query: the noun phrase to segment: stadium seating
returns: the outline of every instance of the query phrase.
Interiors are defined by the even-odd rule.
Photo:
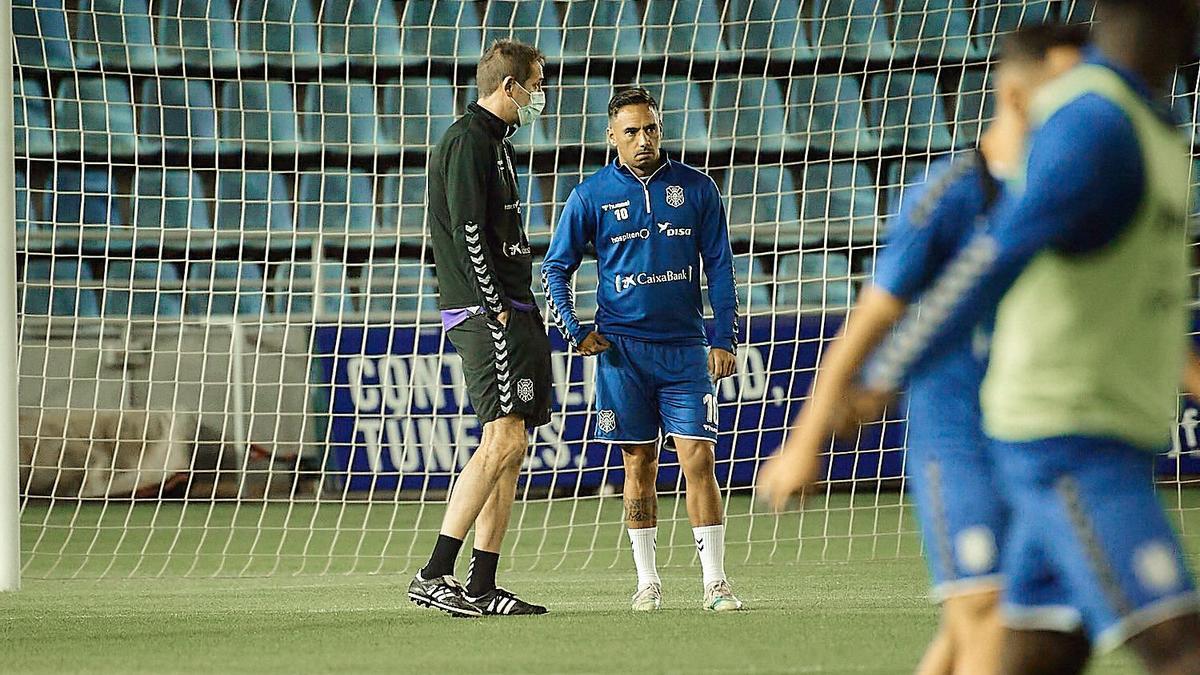
[[[790,85],[789,131],[795,135],[795,145],[823,152],[852,153],[867,153],[877,151],[880,144],[878,133],[868,126],[868,120],[861,97],[861,84],[853,76],[820,75],[791,78]]]
[[[29,68],[69,69],[74,67],[73,51],[68,33],[66,18],[61,0],[13,0],[11,21],[15,45],[14,64]]]
[[[76,22],[75,55],[79,66],[99,67],[107,71],[153,71],[158,63],[156,57],[148,5],[144,0],[80,0]]]
[[[490,0],[486,5],[486,11],[483,21],[483,33],[484,45],[488,45],[500,38],[514,38],[526,43],[535,45],[551,60],[560,60],[563,54],[562,48],[563,38],[559,16],[553,0]]]
[[[725,20],[730,49],[740,50],[747,56],[788,62],[797,61],[810,61],[817,55],[808,40],[800,9],[793,3],[776,0],[731,0],[727,5]]]
[[[971,33],[972,3],[965,0],[897,0],[896,5],[895,31],[893,44],[894,56],[898,59],[910,59],[915,57],[952,63],[985,57],[987,52],[979,48]]]
[[[852,303],[853,295],[848,258],[844,254],[819,251],[779,256],[774,278],[780,281],[776,284],[775,305],[783,311],[806,309],[831,309],[846,308]]]
[[[263,309],[263,284],[262,273],[258,265],[243,262],[192,263],[189,267],[187,284],[184,294],[187,315],[202,317],[228,315],[252,316],[261,314]]]
[[[663,147],[672,152],[688,151],[701,152],[708,148],[708,125],[706,119],[708,109],[699,85],[695,82],[681,77],[661,77],[647,76],[636,83],[648,89],[663,106]]]
[[[522,211],[524,218],[526,232],[531,245],[540,246],[548,245],[553,226],[550,219],[551,209],[547,208],[549,200],[542,192],[542,181],[536,176],[531,176],[526,173],[518,171],[518,182],[523,192],[522,201]]]
[[[640,21],[640,11],[635,0],[576,0],[566,5],[563,44],[564,59],[577,59],[585,57],[617,59],[635,59],[640,53],[641,40]]]
[[[988,71],[984,69],[970,68],[963,70],[955,102],[955,118],[954,141],[957,148],[975,147],[986,122],[991,119],[994,113],[994,100],[987,81]]]
[[[722,37],[720,9],[716,0],[675,0],[648,2],[644,17],[645,50],[685,59],[692,63],[709,63],[730,55]]]
[[[478,60],[483,44],[482,20],[478,12],[479,3],[468,0],[411,0],[406,2],[402,24],[402,49],[404,56],[416,59],[432,59],[469,62]]]
[[[886,151],[901,151],[905,149],[918,152],[935,152],[949,150],[953,145],[944,103],[938,90],[936,77],[930,73],[897,70],[869,77],[870,98],[867,109],[873,125],[880,129],[882,149]]]
[[[238,34],[240,51],[253,62],[264,61],[269,66],[302,69],[317,67],[322,63],[315,16],[309,0],[238,0]]]
[[[888,59],[893,54],[887,32],[886,8],[883,0],[817,0],[814,4],[814,15],[817,19],[814,29],[813,43],[816,47],[818,58],[836,61],[862,61]]]
[[[306,172],[300,176],[297,215],[299,229],[335,233],[364,235],[372,233],[374,226],[374,188],[371,174],[358,170],[327,170],[323,172]]]
[[[793,143],[786,132],[785,114],[786,110],[780,83],[774,78],[727,76],[716,79],[713,85],[708,134],[710,147],[777,154],[786,150],[801,149]]]
[[[25,79],[14,77],[13,82],[14,96],[14,139],[16,156],[47,157],[54,155],[54,144],[53,127],[50,114],[50,100],[44,82],[38,78]]]
[[[534,143],[544,149],[586,146],[602,149],[607,142],[607,104],[614,90],[607,78],[587,78],[568,76],[555,85],[552,102],[543,120],[538,121],[544,124]]]
[[[57,150],[61,153],[103,156],[119,159],[131,159],[138,151],[132,99],[128,79],[116,77],[80,77],[63,79],[56,90],[55,125],[55,141]]]
[[[892,216],[898,213],[903,203],[903,196],[909,187],[925,182],[928,172],[929,164],[914,159],[896,160],[889,164],[887,171],[887,194],[886,215]]]
[[[173,265],[159,261],[134,260],[119,258],[109,262],[107,266],[103,308],[103,314],[107,317],[141,317],[156,316],[161,319],[181,319],[183,303],[182,281]]]
[[[254,56],[249,53],[239,56],[233,12],[229,0],[160,0],[157,4],[157,43],[160,59],[167,63],[183,63],[187,69],[202,72],[209,69],[228,69],[254,63]]]
[[[395,232],[402,238],[418,237],[425,231],[426,199],[426,171],[421,168],[410,167],[404,169],[402,173],[385,175],[382,182],[381,190],[380,229],[386,232]]]
[[[366,154],[373,154],[384,139],[377,112],[376,89],[371,83],[363,80],[353,80],[348,82],[332,82],[310,83],[306,87],[302,120],[302,134],[304,139],[327,150]]]
[[[1199,138],[1200,128],[1197,123],[1196,112],[1196,96],[1194,82],[1187,81],[1186,76],[1181,73],[1176,75],[1174,90],[1171,100],[1171,107],[1176,120],[1186,132],[1188,137],[1195,147]]]
[[[767,275],[759,259],[748,255],[734,255],[734,271],[738,289],[738,298],[743,311],[757,311],[765,309],[771,305],[771,288],[776,281]]]
[[[161,145],[165,150],[198,155],[215,153],[217,149],[216,114],[211,87],[207,80],[166,77],[145,80],[142,86],[141,109],[139,120],[139,145],[152,148]]]
[[[731,240],[740,241],[756,240],[772,246],[776,244],[794,244],[799,242],[799,211],[797,207],[797,189],[792,172],[788,167],[777,165],[745,165],[733,167],[727,174],[722,191],[728,201],[728,216]]]
[[[427,79],[415,77],[384,85],[381,106],[381,122],[386,139],[399,139],[400,144],[407,148],[430,147],[436,143],[453,122],[457,115],[453,82],[447,77],[432,76]]]
[[[386,318],[422,311],[435,317],[436,305],[436,293],[430,290],[435,287],[434,266],[410,260],[396,261],[376,261],[365,268],[360,293],[365,301],[360,303],[373,319]]]
[[[290,246],[293,224],[292,203],[288,193],[286,181],[282,174],[266,171],[249,171],[237,169],[218,172],[216,180],[216,205],[214,221],[217,229],[231,232],[230,238],[234,238],[244,231],[270,231],[279,233],[271,238],[272,248],[279,246]]]
[[[314,298],[318,292],[313,275],[314,262],[288,262],[279,265],[274,273],[269,311],[278,314],[310,315],[314,313]],[[320,310],[326,315],[334,317],[353,314],[355,310],[347,282],[346,268],[342,263],[334,261],[321,262]]]
[[[126,222],[118,205],[117,196],[120,192],[114,182],[112,171],[92,165],[82,171],[77,167],[61,166],[52,178],[53,190],[47,190],[44,195],[45,203],[44,210],[57,229],[69,227],[122,225]],[[103,233],[102,229],[95,231]]]
[[[223,84],[221,96],[220,123],[221,149],[222,153],[293,154],[299,149],[298,122],[294,98],[291,88],[287,83],[246,80],[239,80]]]
[[[58,255],[53,258],[42,256],[31,256],[26,259],[23,278],[24,290],[20,311],[27,315],[44,315],[71,317],[100,317],[99,301],[95,290],[80,285],[94,280],[89,266],[76,258]]]
[[[394,66],[403,62],[399,22],[396,12],[396,3],[392,0],[322,0],[319,4],[321,11],[319,19],[321,47],[326,64],[348,61],[357,64],[381,66]]]
[[[186,232],[171,233],[167,230],[192,230],[207,231],[212,229],[207,202],[208,198],[203,182],[198,174],[187,170],[143,168],[138,171],[135,198],[133,202],[133,221],[137,229],[137,244],[161,244],[165,247],[178,250],[193,247]]]
[[[829,241],[840,242],[850,241],[872,243],[876,238],[876,193],[875,184],[863,163],[845,161],[809,163],[805,168],[802,195],[803,205],[802,210],[804,241],[809,242]]]

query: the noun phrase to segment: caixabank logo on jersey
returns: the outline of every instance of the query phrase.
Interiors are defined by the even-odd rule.
[[[678,271],[670,270],[659,273],[652,273],[618,274],[614,275],[614,281],[615,289],[618,294],[637,286],[653,285],[662,283],[689,282],[693,281],[693,267],[689,266]]]

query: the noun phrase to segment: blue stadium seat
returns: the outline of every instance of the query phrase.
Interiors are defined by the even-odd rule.
[[[994,116],[994,99],[987,78],[987,70],[978,68],[968,68],[963,71],[955,101],[955,123],[954,138],[956,147],[963,148],[973,147],[977,144],[984,126]]]
[[[394,0],[322,0],[320,18],[321,47],[327,63],[348,61],[366,65],[389,66],[399,65],[403,61],[399,23]]]
[[[552,227],[550,217],[552,204],[542,189],[543,180],[541,176],[531,175],[521,170],[518,174],[518,183],[522,191],[522,209],[526,233],[531,245],[540,246],[545,246],[549,244]]]
[[[453,83],[449,78],[440,76],[424,77],[411,76],[403,81],[384,84],[380,116],[384,135],[389,139],[398,139],[401,145],[410,148],[417,148],[435,145],[456,118],[455,94]]]
[[[314,262],[288,262],[278,266],[273,277],[273,287],[271,295],[270,309],[271,313],[295,315],[311,315],[314,309],[314,297],[317,292],[313,276]],[[337,261],[323,261],[321,265],[321,310],[325,315],[338,316],[355,313],[348,285],[346,265]]]
[[[1084,2],[1079,0],[1072,2],[1065,1],[1060,4],[1059,15],[1064,22],[1077,23],[1090,23],[1093,18],[1094,2]],[[1028,21],[1036,22],[1038,16],[1045,16],[1045,20],[1052,20],[1056,19],[1053,8],[1032,7],[1026,9],[1026,16],[1032,14]],[[1037,2],[1025,2],[1026,5],[1048,5],[1048,2],[1039,1]],[[1005,4],[1013,2],[1013,0],[1002,0]]]
[[[239,56],[235,34],[235,20],[229,0],[158,0],[157,40],[160,58],[170,62],[182,62],[186,67],[202,70],[235,68],[241,65],[252,65],[255,61],[254,55],[249,53]]]
[[[791,244],[799,241],[799,226],[798,192],[792,172],[788,167],[779,165],[740,165],[732,168],[727,174],[723,192],[729,201],[728,216],[731,240],[740,241],[755,240],[773,245],[779,243]]]
[[[739,302],[743,312],[747,310],[761,310],[771,306],[771,288],[776,281],[764,271],[761,262],[755,257],[745,254],[739,254],[733,256],[735,278],[738,291]]]
[[[77,15],[75,49],[77,59],[81,65],[93,66],[99,64],[104,70],[116,70],[153,71],[157,64],[149,10],[146,0],[79,0],[79,10]]]
[[[217,151],[216,115],[211,88],[207,80],[166,77],[144,80],[141,99],[144,106],[140,118],[140,137],[154,147],[161,146],[170,151],[198,154],[213,154]]]
[[[466,0],[409,0],[406,4],[402,21],[402,46],[404,55],[418,59],[477,62],[483,50],[482,23],[478,8],[479,3]]]
[[[396,233],[403,240],[413,237],[421,237],[425,231],[426,197],[426,172],[424,168],[410,167],[405,169],[399,174],[388,174],[384,176],[381,187],[380,231]]]
[[[416,260],[380,260],[374,262],[364,270],[362,293],[364,301],[360,304],[377,320],[426,310],[432,315],[436,309],[436,279],[432,265],[422,264]]]
[[[597,261],[592,257],[587,257],[582,262],[576,272],[574,280],[574,301],[576,312],[582,322],[590,322],[594,317],[597,307],[597,289],[599,283]],[[535,286],[541,285],[535,282]]]
[[[12,29],[15,46],[13,64],[28,68],[72,69],[75,65],[62,0],[12,0]]]
[[[812,60],[817,55],[808,40],[801,18],[801,10],[795,1],[773,0],[729,0],[725,16],[731,48],[749,56],[787,62]]]
[[[374,188],[371,174],[357,170],[349,171],[328,170],[320,173],[308,172],[300,175],[297,215],[300,230],[319,230],[325,234],[348,233],[371,233],[374,228]]]
[[[29,195],[28,176],[26,171],[22,169],[16,169],[14,173],[15,201],[15,225],[18,233],[24,231],[35,219],[35,214],[31,212]]]
[[[567,76],[555,84],[553,95],[544,118],[545,124],[542,135],[535,132],[533,139],[536,145],[544,149],[583,147],[603,148],[607,142],[607,104],[614,92],[608,78],[591,77],[586,79],[578,76]]]
[[[893,45],[895,58],[900,59],[910,59],[917,57],[936,60],[940,63],[961,63],[969,59],[986,58],[987,52],[979,48],[971,33],[971,26],[973,9],[967,0],[898,0],[896,4],[897,13]]]
[[[302,120],[302,130],[304,139],[327,150],[334,149],[359,154],[373,154],[377,147],[385,138],[379,126],[375,86],[368,82],[355,80],[348,83],[338,82],[311,83],[307,85]]]
[[[709,141],[706,117],[708,108],[698,84],[681,77],[669,76],[665,78],[649,76],[636,83],[648,89],[663,106],[663,147],[672,152],[688,151],[701,152],[708,148]]]
[[[834,151],[840,153],[870,153],[879,150],[879,136],[870,128],[862,100],[862,88],[858,80],[851,76],[819,75],[793,77],[790,83],[789,128],[803,147],[825,152]]]
[[[853,287],[850,280],[849,260],[844,254],[819,251],[809,251],[803,253],[782,255],[778,258],[775,277],[778,281],[774,303],[777,309],[784,311],[793,310],[844,309],[853,302]]]
[[[640,11],[635,0],[576,0],[566,4],[564,27],[563,52],[566,57],[579,58],[588,56],[615,59],[636,60],[641,53]]]
[[[50,118],[50,100],[44,82],[39,78],[23,79],[15,76],[13,80],[14,100],[14,137],[16,157],[50,157],[55,154],[53,128]]]
[[[264,154],[292,154],[298,150],[298,124],[294,98],[291,88],[287,83],[244,80],[235,80],[224,84],[221,96],[220,124],[221,152]]]
[[[118,258],[110,261],[107,266],[103,310],[104,316],[133,318],[147,316],[156,316],[161,319],[181,319],[183,304],[182,281],[177,270],[169,262],[133,260]]]
[[[887,208],[886,213],[889,218],[899,213],[905,193],[912,187],[923,184],[927,179],[929,163],[913,158],[906,158],[889,163],[886,174],[886,185],[880,185],[881,189],[887,189]]]
[[[882,0],[816,0],[814,16],[818,19],[813,28],[814,32],[813,43],[817,46],[817,57],[838,61],[849,60],[854,61],[885,60],[891,57],[892,51],[887,29],[887,11]]]
[[[560,60],[563,55],[562,46],[563,40],[562,23],[553,0],[489,0],[483,22],[484,30],[484,46],[488,45],[500,38],[515,38],[527,44],[537,45],[549,60]]]
[[[263,307],[263,277],[258,265],[246,262],[197,262],[189,266],[187,287],[185,291],[185,304],[188,316],[210,316],[231,315],[252,316],[261,314]]]
[[[875,185],[864,164],[848,161],[827,163],[814,163],[807,165],[804,173],[803,200],[804,242],[829,241],[875,242],[877,214]]]
[[[714,81],[708,134],[710,145],[716,148],[777,153],[796,147],[786,135],[784,98],[778,81],[773,78],[723,76]]]
[[[236,233],[265,230],[282,233],[269,238],[268,243],[287,247],[292,241],[291,232],[293,225],[292,203],[289,197],[285,178],[282,174],[269,171],[235,169],[219,171],[216,180],[216,193],[217,197],[214,221],[217,229]]]
[[[253,61],[265,61],[269,66],[290,67],[301,69],[315,68],[321,65],[321,49],[318,42],[317,23],[309,0],[238,0],[239,50]]]
[[[52,179],[55,188],[43,193],[44,205],[43,212],[54,225],[56,236],[77,228],[90,237],[104,238],[112,226],[124,225],[125,220],[116,196],[119,192],[111,169],[90,166],[82,172],[76,167],[58,166]],[[60,244],[68,242],[64,236],[56,241]]]
[[[887,151],[906,149],[916,152],[936,152],[950,149],[953,144],[945,109],[935,76],[926,72],[894,71],[873,76],[869,81],[870,99],[868,110],[874,123],[880,130],[882,148]]]
[[[188,248],[187,235],[173,236],[159,230],[173,229],[212,230],[207,204],[208,198],[200,174],[183,169],[168,169],[142,168],[138,170],[133,220],[138,229],[137,238],[139,243],[161,243],[169,248],[180,249]]]
[[[94,280],[90,266],[72,256],[30,256],[26,260],[23,278],[24,283],[21,314],[25,316],[47,316],[100,317],[99,303],[95,289],[82,287]]]
[[[646,52],[677,56],[695,63],[709,63],[733,55],[724,44],[721,28],[721,12],[715,0],[649,0],[643,24]]]
[[[137,138],[135,132],[134,111],[128,79],[113,77],[84,77],[63,79],[57,88],[55,118],[57,151],[107,156],[121,159],[132,158],[137,152]]]
[[[988,0],[979,4],[975,25],[981,47],[989,53],[994,52],[999,45],[999,41],[1004,34],[1026,25],[1035,25],[1060,18],[1053,0]],[[1066,4],[1086,5],[1090,7],[1090,3],[1077,2]]]
[[[581,168],[577,166],[567,166],[559,168],[553,176],[553,202],[552,230],[556,226],[564,205],[572,190],[585,179],[598,171],[604,165],[588,164]]]

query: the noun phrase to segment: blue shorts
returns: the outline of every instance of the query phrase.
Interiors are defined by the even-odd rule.
[[[715,442],[717,437],[717,411],[715,389],[707,371],[707,346],[653,343],[619,336],[607,336],[612,346],[597,356],[594,433],[595,439],[616,444],[644,444],[657,442],[661,435]]]
[[[979,429],[933,435],[913,431],[938,422],[931,420],[910,420],[906,470],[908,490],[915,502],[921,527],[926,560],[932,582],[932,595],[938,603],[953,596],[1000,589],[1002,584],[1000,573],[1001,548],[1007,529],[1008,511],[998,490],[988,450],[988,442]]]
[[[1109,439],[1068,437],[1018,443],[993,441],[994,461],[1012,510],[1012,524],[1002,567],[1006,577],[1005,602],[1006,620],[1011,628],[1030,630],[1069,630],[1080,623],[1101,650],[1113,649],[1146,628],[1200,608],[1192,577],[1184,561],[1181,545],[1157,497],[1153,483],[1153,455],[1124,443]]]

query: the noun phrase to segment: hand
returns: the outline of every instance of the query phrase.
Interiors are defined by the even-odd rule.
[[[856,426],[878,421],[882,418],[887,405],[891,402],[894,396],[893,392],[881,391],[854,387],[847,394],[846,404],[849,408],[848,413]]]
[[[731,352],[727,350],[719,348],[710,348],[708,355],[708,360],[707,364],[710,377],[714,382],[732,375],[736,372],[736,356]]]
[[[509,317],[509,310],[505,310],[496,315],[497,320],[503,327],[507,328],[507,325]]]
[[[817,479],[820,466],[820,448],[814,437],[806,432],[806,428],[801,421],[791,432],[785,444],[777,454],[766,461],[760,468],[756,486],[756,496],[773,510],[777,512],[785,510],[793,498],[802,498],[804,493]]]
[[[596,331],[591,331],[579,344],[576,351],[585,356],[589,356],[598,354],[608,349],[612,345],[606,338]]]

